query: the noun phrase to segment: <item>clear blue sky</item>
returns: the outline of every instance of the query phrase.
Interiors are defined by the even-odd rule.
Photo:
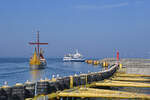
[[[0,3],[0,57],[30,57],[34,49],[27,43],[35,39],[32,30],[40,29],[40,36],[41,42],[47,42],[50,44],[47,46],[42,46],[45,50],[45,55],[48,57],[63,57],[63,55],[67,53],[72,52],[77,49],[86,57],[110,57],[114,56],[114,51],[119,50],[122,57],[150,57],[150,5],[150,0],[1,0]]]

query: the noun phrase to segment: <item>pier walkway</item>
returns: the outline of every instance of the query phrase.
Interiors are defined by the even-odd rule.
[[[135,82],[121,81],[114,81],[110,80],[106,80],[102,82],[97,82],[92,85],[96,87],[98,86],[105,87],[103,86],[107,87],[105,86],[114,87],[137,87],[146,88],[150,88],[150,84],[148,83],[143,83]]]
[[[75,97],[86,98],[84,97],[89,98],[107,98],[105,97],[110,98],[119,98],[126,99],[124,98],[129,99],[150,99],[150,95],[143,94],[133,93],[118,91],[107,90],[103,89],[87,88],[78,88],[76,89],[72,89],[71,91],[69,90],[60,92],[57,96],[60,98],[65,97]]]

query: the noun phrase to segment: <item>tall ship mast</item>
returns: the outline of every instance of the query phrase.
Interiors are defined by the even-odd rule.
[[[34,53],[30,59],[30,68],[33,69],[38,69],[45,68],[46,64],[47,66],[46,60],[43,55],[43,51],[41,47],[40,49],[40,45],[48,45],[48,43],[41,43],[39,39],[40,37],[39,36],[39,32],[41,31],[37,31],[36,33],[37,37],[36,38],[36,42],[29,42],[30,45],[36,45]]]

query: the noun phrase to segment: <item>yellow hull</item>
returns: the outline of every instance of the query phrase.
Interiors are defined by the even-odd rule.
[[[46,60],[44,59],[45,60],[40,60],[40,57],[38,55],[37,57],[36,48],[35,51],[31,59],[30,60],[30,69],[41,69],[45,68],[46,64]]]
[[[44,69],[45,67],[46,66],[40,65],[30,65],[30,69]]]

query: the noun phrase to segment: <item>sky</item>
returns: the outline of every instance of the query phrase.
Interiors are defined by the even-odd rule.
[[[45,52],[45,56],[49,58],[62,57],[68,53],[73,53],[77,48],[80,53],[84,55],[84,57],[100,58],[111,57],[115,57],[117,49],[120,53],[121,58],[128,57],[137,57],[150,58],[150,45],[149,47],[150,39],[150,5],[150,0],[0,0],[0,57],[30,57],[33,52],[33,47],[27,43],[35,40],[37,30],[40,30],[40,42],[47,42],[50,44],[47,46],[41,46]]]

